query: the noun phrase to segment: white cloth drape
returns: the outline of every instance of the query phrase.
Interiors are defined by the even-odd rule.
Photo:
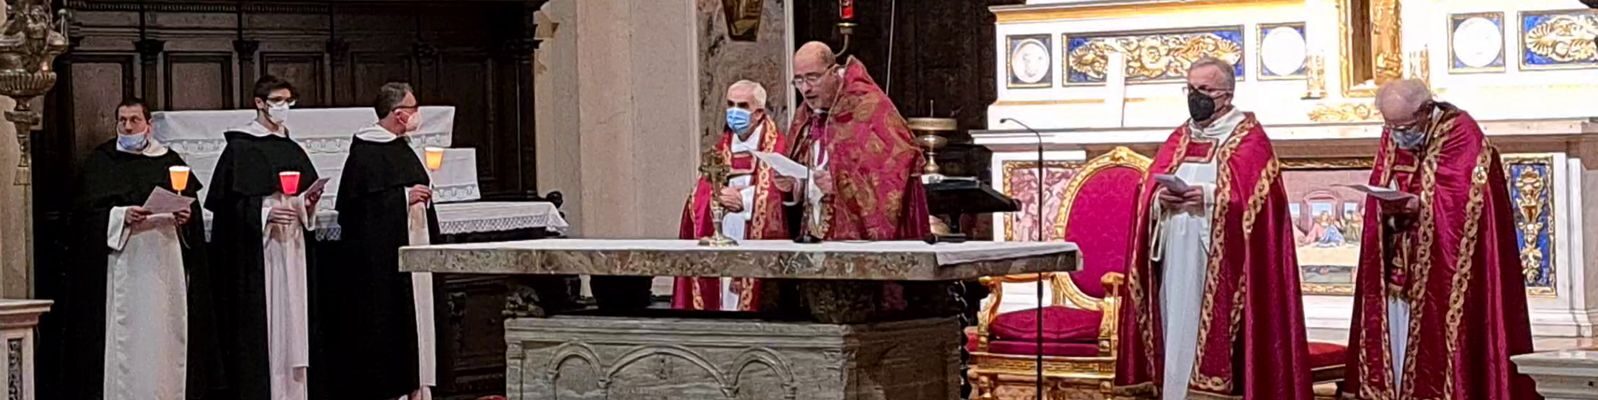
[[[140,400],[183,399],[185,391],[187,338],[187,308],[186,281],[181,244],[172,214],[151,215],[143,222],[132,225],[125,224],[126,211],[131,207],[115,207],[110,210],[106,244],[111,250],[107,260],[105,346],[103,391],[107,400]]]
[[[266,290],[269,375],[272,400],[308,400],[307,383],[307,370],[309,366],[307,280],[305,232],[315,227],[315,220],[307,210],[301,197],[285,197],[280,194],[264,198],[260,217],[263,224],[263,259]],[[301,217],[291,224],[272,224],[268,222],[271,208],[281,204],[294,209]]]
[[[1392,366],[1393,387],[1401,389],[1409,330],[1409,324],[1411,316],[1411,306],[1408,301],[1401,298],[1388,296],[1387,299],[1388,325]]]
[[[431,273],[412,272],[412,285],[418,343],[418,369],[420,385],[424,387],[436,386],[436,338],[434,320],[433,278]],[[430,244],[430,234],[427,217],[427,202],[407,205],[409,244],[414,246]]]
[[[1154,211],[1158,243],[1150,249],[1163,266],[1160,294],[1165,350],[1164,371],[1161,392],[1164,400],[1182,400],[1187,398],[1188,387],[1195,361],[1200,316],[1206,282],[1211,226],[1210,219],[1214,211],[1214,194],[1218,171],[1218,157],[1212,157],[1209,162],[1188,162],[1173,160],[1180,163],[1175,175],[1191,185],[1199,187],[1204,193],[1203,210],[1165,210],[1155,198]],[[1213,141],[1216,153],[1246,115],[1234,109],[1207,128],[1189,127],[1194,140]]]

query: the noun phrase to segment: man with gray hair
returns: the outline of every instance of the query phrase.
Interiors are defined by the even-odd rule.
[[[1159,152],[1141,189],[1128,274],[1128,301],[1121,309],[1115,385],[1126,396],[1182,400],[1187,398],[1310,399],[1312,386],[1292,226],[1278,163],[1269,138],[1253,114],[1237,110],[1232,104],[1236,69],[1225,61],[1206,57],[1193,63],[1188,71],[1186,90],[1190,119],[1170,135]]]
[[[398,249],[403,246],[429,244],[436,231],[436,219],[430,206],[429,176],[408,137],[421,129],[421,114],[410,84],[394,82],[383,85],[372,103],[379,121],[355,133],[339,185],[337,203],[346,263],[318,272],[321,297],[319,318],[326,345],[318,351],[325,354],[328,381],[315,384],[328,386],[332,399],[429,399],[431,386],[436,385],[432,309],[432,282],[430,274],[399,272]]]
[[[787,150],[786,143],[766,110],[767,92],[758,82],[741,80],[729,86],[726,96],[726,116],[724,130],[715,148],[732,169],[727,181],[715,186],[701,178],[686,203],[678,235],[683,239],[695,239],[714,235],[712,201],[724,209],[722,232],[735,240],[754,239],[781,239],[787,236],[782,194],[775,184],[776,174],[768,165],[758,162],[754,155],[755,151],[782,154]],[[746,278],[676,278],[672,306],[678,309],[752,311],[757,303],[756,281]]]
[[[1359,399],[1397,398],[1538,399],[1533,380],[1518,372],[1510,357],[1533,350],[1514,221],[1514,210],[1500,156],[1471,115],[1450,104],[1436,101],[1425,83],[1414,79],[1391,82],[1379,89],[1375,102],[1386,123],[1368,185],[1398,192],[1383,199],[1373,196],[1365,202],[1361,255],[1356,277],[1355,307],[1349,340],[1344,395]]]

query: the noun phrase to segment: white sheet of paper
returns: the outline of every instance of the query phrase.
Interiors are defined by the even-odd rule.
[[[185,197],[160,187],[156,187],[152,191],[142,207],[154,214],[167,214],[189,209],[194,199]]]
[[[311,193],[319,193],[325,190],[325,185],[332,179],[327,177],[323,177],[314,182],[306,190],[302,192],[301,196]]]
[[[1378,186],[1363,185],[1340,185],[1364,193],[1381,200],[1390,201],[1405,200],[1415,195],[1392,189]]]
[[[1164,186],[1169,192],[1176,193],[1183,193],[1189,191],[1191,188],[1185,181],[1175,175],[1163,174],[1156,174],[1154,177],[1156,182]]]
[[[754,154],[759,160],[767,164],[776,172],[781,175],[789,177],[802,179],[806,177],[808,168],[796,162],[781,154],[755,151]]]

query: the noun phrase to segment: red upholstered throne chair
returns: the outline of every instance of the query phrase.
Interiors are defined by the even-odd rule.
[[[1136,193],[1151,160],[1123,147],[1119,147],[1086,163],[1068,185],[1057,225],[1066,240],[1080,245],[1083,263],[1081,270],[1067,274],[1043,274],[1053,293],[1051,305],[1044,307],[1044,388],[1049,399],[1108,399],[1113,380],[1120,285],[1124,283],[1131,223],[1135,217]],[[999,314],[1005,283],[1037,282],[1038,273],[983,278],[981,282],[991,290],[991,300],[980,313],[977,329],[968,332],[972,359],[968,374],[973,385],[972,400],[1032,398],[1036,374],[1036,308]]]

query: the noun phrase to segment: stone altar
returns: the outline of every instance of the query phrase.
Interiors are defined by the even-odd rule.
[[[1543,352],[1516,356],[1512,358],[1518,367],[1519,371],[1534,378],[1537,383],[1537,391],[1547,400],[1598,400],[1598,349]]]
[[[979,242],[931,245],[918,242],[830,242],[812,246],[783,241],[746,241],[735,247],[702,247],[690,240],[617,240],[561,239],[551,240],[407,247],[401,250],[401,270],[451,274],[610,275],[754,277],[766,281],[760,314],[692,313],[652,310],[615,315],[591,315],[582,311],[546,318],[525,318],[507,320],[507,394],[513,399],[725,398],[732,399],[954,399],[959,397],[958,356],[960,338],[957,297],[951,290],[961,281],[984,276],[1075,270],[1079,264],[1077,247],[1070,243],[1005,243]],[[541,296],[535,294],[525,299],[535,304]]]

